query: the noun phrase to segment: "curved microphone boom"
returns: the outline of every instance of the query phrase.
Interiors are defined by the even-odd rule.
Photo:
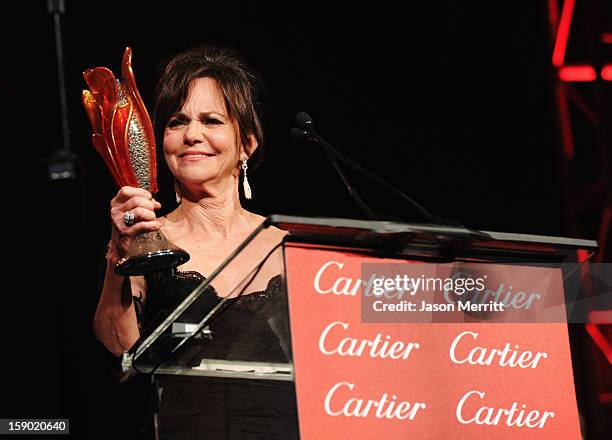
[[[296,115],[296,123],[299,128],[294,127],[290,132],[291,137],[298,140],[305,139],[315,142],[323,146],[326,154],[342,180],[350,195],[356,204],[365,212],[369,219],[375,220],[376,219],[380,220],[385,218],[371,210],[368,206],[354,189],[334,156],[335,150],[321,137],[317,134],[314,128],[311,117],[306,112],[301,112]]]
[[[382,185],[406,201],[424,217],[427,222],[438,223],[448,223],[448,220],[443,221],[439,218],[432,215],[423,207],[407,195],[337,150],[316,132],[312,118],[306,112],[298,112],[295,119],[297,127],[291,128],[290,133],[291,137],[296,140],[306,140],[314,142],[321,145],[343,181],[355,203],[367,214],[370,219],[384,219],[369,208],[362,199],[351,186],[346,176],[342,171],[336,159],[340,159],[344,163],[357,171]]]

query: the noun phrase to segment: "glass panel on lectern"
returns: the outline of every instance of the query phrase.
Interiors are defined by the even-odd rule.
[[[282,243],[282,236],[270,229],[261,228],[241,245],[242,249],[228,259],[225,264],[208,277],[192,271],[176,271],[174,276],[199,280],[193,291],[153,329],[147,328],[138,344],[124,359],[124,365],[131,363],[131,367],[138,372],[229,377],[243,377],[291,380],[293,375],[287,301]]]

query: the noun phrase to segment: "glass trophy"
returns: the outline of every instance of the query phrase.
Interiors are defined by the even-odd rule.
[[[132,52],[128,46],[124,53],[122,64],[122,80],[117,80],[111,70],[104,67],[98,67],[84,71],[83,76],[90,89],[82,91],[82,101],[93,130],[92,140],[95,148],[102,157],[118,187],[129,186],[144,188],[152,193],[157,192],[157,172],[155,138],[151,121],[137,88],[131,64]],[[118,262],[115,271],[121,275],[140,275],[177,266],[189,260],[189,255],[182,249],[172,244],[161,231],[141,233],[132,239],[127,255]]]

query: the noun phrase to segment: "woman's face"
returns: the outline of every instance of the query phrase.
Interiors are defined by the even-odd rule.
[[[229,119],[222,95],[215,80],[210,78],[198,78],[191,85],[187,99],[180,111],[171,117],[164,132],[163,147],[164,155],[171,172],[180,183],[187,184],[200,184],[206,182],[221,181],[232,176],[237,176],[239,172],[238,166],[240,158],[238,147],[237,124]],[[240,147],[241,154],[246,156]]]

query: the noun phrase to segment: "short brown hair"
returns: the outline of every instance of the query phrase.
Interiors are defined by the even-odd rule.
[[[201,45],[176,55],[166,64],[156,88],[153,118],[156,138],[160,147],[166,125],[172,115],[179,111],[187,99],[192,82],[199,78],[210,78],[216,81],[223,97],[228,116],[237,122],[239,129],[239,139],[242,145],[246,145],[248,136],[252,134],[257,142],[256,161],[261,161],[264,141],[264,132],[262,96],[266,90],[260,78],[236,50],[212,45]]]

